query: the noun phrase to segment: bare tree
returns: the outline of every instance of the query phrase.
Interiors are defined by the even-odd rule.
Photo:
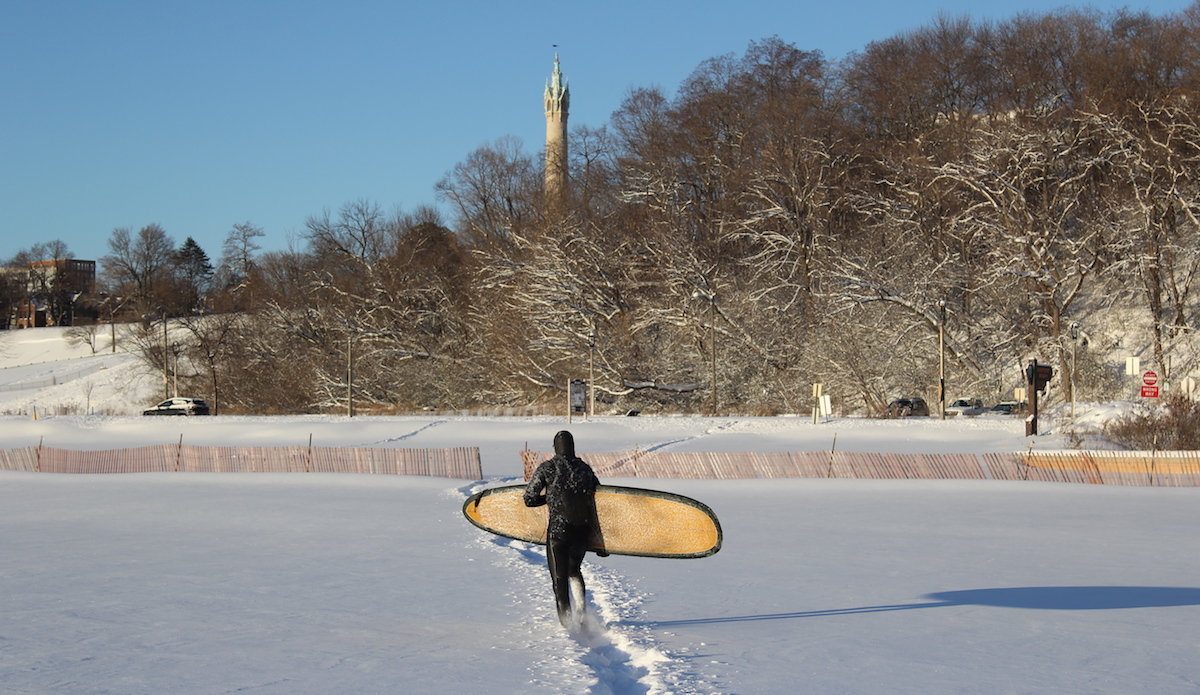
[[[1063,365],[1064,337],[1074,303],[1081,297],[1087,282],[1103,269],[1121,235],[1117,216],[1107,201],[1120,192],[1116,189],[1127,155],[1120,143],[1112,140],[1088,113],[1063,119],[1041,118],[1024,123],[1013,122],[980,131],[965,162],[950,162],[941,167],[942,176],[973,199],[960,218],[963,226],[976,227],[985,238],[990,260],[988,283],[996,293],[991,296],[993,310],[1013,309],[1008,318],[1022,339],[1019,349],[1056,356]]]
[[[25,296],[26,288],[25,277],[20,272],[12,272],[11,268],[6,268],[0,272],[0,330],[6,330],[12,327],[18,308]]]
[[[198,381],[214,415],[219,414],[222,407],[223,385],[232,376],[230,366],[225,360],[239,348],[238,339],[244,330],[245,316],[239,313],[222,313],[199,316],[185,316],[180,318],[179,324],[188,342],[184,352],[194,372],[192,378]]]
[[[100,326],[96,324],[90,324],[82,326],[74,326],[68,329],[64,333],[64,338],[72,345],[87,344],[93,355],[96,353],[98,336],[100,331]]]
[[[1178,336],[1192,329],[1191,313],[1194,286],[1200,275],[1200,177],[1196,174],[1200,159],[1200,128],[1192,109],[1175,105],[1141,107],[1138,118],[1127,126],[1116,118],[1097,114],[1094,119],[1125,152],[1126,164],[1119,172],[1125,183],[1123,194],[1112,203],[1124,211],[1122,218],[1128,220],[1125,232],[1118,237],[1122,244],[1112,269],[1139,286],[1151,319],[1152,348],[1156,363],[1167,379],[1171,378],[1170,344]]]
[[[250,222],[245,222],[234,225],[226,236],[219,265],[225,275],[221,287],[228,289],[241,286],[250,278],[255,266],[256,254],[262,249],[256,240],[266,236],[264,231]]]
[[[75,301],[84,288],[78,286],[65,263],[73,256],[67,244],[57,239],[46,243],[37,243],[18,252],[9,262],[10,267],[21,268],[20,280],[13,283],[14,297],[15,302],[37,307],[45,312],[47,320],[54,325],[71,325]]]
[[[330,261],[348,261],[354,264],[369,266],[377,262],[388,252],[395,235],[394,229],[378,204],[364,199],[344,203],[335,219],[327,209],[318,216],[311,216],[306,220],[307,236],[312,254]]]
[[[127,227],[115,228],[108,242],[110,253],[99,260],[114,292],[131,296],[132,306],[140,313],[153,312],[163,307],[166,288],[175,243],[159,224],[151,224],[144,227],[135,234]]]
[[[451,203],[456,229],[473,246],[506,245],[537,217],[541,195],[533,159],[523,151],[520,139],[509,136],[474,151],[436,184],[437,195]]]
[[[619,203],[615,193],[617,189],[618,175],[616,164],[616,147],[613,137],[605,127],[595,128],[578,126],[572,130],[570,147],[571,194],[574,201],[574,209],[586,219],[596,220],[613,213]]]

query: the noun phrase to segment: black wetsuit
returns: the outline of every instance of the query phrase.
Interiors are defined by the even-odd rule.
[[[599,481],[588,464],[575,456],[573,440],[570,433],[563,431],[555,436],[555,456],[539,465],[529,481],[524,497],[525,504],[531,507],[545,504],[549,506],[549,518],[547,532],[547,557],[559,617],[565,626],[569,621],[571,606],[571,580],[577,581],[582,594],[583,586],[581,566],[593,529],[597,527],[594,494]],[[574,609],[581,613],[584,607],[578,604]]]

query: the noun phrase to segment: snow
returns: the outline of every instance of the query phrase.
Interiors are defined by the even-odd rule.
[[[1200,490],[986,481],[748,480],[603,480],[679,492],[708,503],[721,519],[726,540],[720,554],[699,561],[590,556],[585,566],[592,617],[588,628],[569,634],[556,623],[542,548],[487,535],[463,520],[459,506],[474,489],[518,482],[521,448],[547,449],[566,418],[369,417],[154,418],[120,415],[46,415],[123,368],[127,390],[91,388],[94,412],[137,411],[162,387],[148,374],[142,394],[137,362],[127,361],[57,385],[0,392],[0,418],[0,449],[37,445],[93,450],[167,443],[273,445],[314,443],[323,446],[480,447],[486,481],[326,474],[180,474],[76,475],[0,472],[0,691],[7,693],[283,694],[492,692],[497,693],[1195,693],[1200,687],[1200,556],[1194,550]],[[1031,446],[1019,418],[900,421],[791,418],[609,417],[571,424],[580,450],[757,451],[830,449],[853,451],[948,452],[1019,451]],[[66,374],[86,360],[43,336],[42,353],[11,344],[21,331],[0,355],[0,366],[40,361],[40,374]],[[0,388],[32,377],[0,367]],[[1052,434],[1032,442],[1039,449],[1063,446]]]

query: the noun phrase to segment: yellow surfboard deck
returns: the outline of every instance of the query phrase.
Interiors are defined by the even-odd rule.
[[[590,551],[603,550],[612,554],[672,558],[695,558],[709,556],[719,551],[722,543],[722,531],[716,516],[709,507],[693,499],[671,493],[627,487],[600,485],[595,496],[601,534],[592,537]],[[486,531],[502,536],[532,543],[545,544],[548,516],[547,506],[527,508],[523,502],[524,484],[487,489],[472,496],[464,503],[463,513],[472,524]]]

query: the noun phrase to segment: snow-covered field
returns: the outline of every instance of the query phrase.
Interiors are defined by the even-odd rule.
[[[748,480],[744,481],[604,480],[677,491],[708,502],[722,520],[726,545],[712,558],[679,561],[614,556],[585,563],[594,629],[571,635],[556,624],[542,549],[489,536],[464,521],[459,506],[472,490],[517,479],[521,447],[547,449],[563,418],[152,418],[88,415],[30,417],[30,403],[45,414],[83,394],[94,412],[114,412],[127,402],[139,408],[162,386],[118,353],[104,369],[76,376],[90,355],[71,360],[60,336],[46,328],[0,348],[0,410],[27,414],[0,416],[0,449],[37,445],[94,450],[167,443],[272,445],[313,443],[321,446],[480,447],[486,482],[393,476],[209,474],[64,475],[0,472],[0,693],[24,693],[540,693],[1196,693],[1200,688],[1200,558],[1194,532],[1200,525],[1200,490],[969,481]],[[1017,451],[1031,446],[1018,419],[898,421],[830,420],[814,426],[808,418],[612,418],[572,423],[581,452],[638,448],[671,451],[829,450],[902,452]],[[1031,443],[1038,448],[1060,448],[1053,434]]]

